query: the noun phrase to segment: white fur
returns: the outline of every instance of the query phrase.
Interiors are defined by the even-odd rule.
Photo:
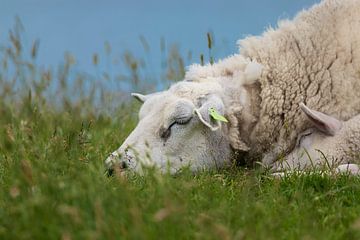
[[[277,161],[273,164],[273,170],[277,172],[287,170],[299,170],[319,168],[334,169],[340,173],[347,172],[351,174],[358,174],[359,170],[357,163],[360,163],[360,115],[358,115],[344,122],[340,125],[338,124],[332,129],[325,131],[315,125],[313,128],[308,129],[299,135],[298,143],[293,151],[284,158]],[[329,121],[334,121],[326,118],[324,124]]]
[[[230,161],[231,153],[242,151],[248,152],[248,161],[259,161],[265,152],[264,164],[272,164],[282,152],[288,152],[293,149],[297,136],[310,125],[298,108],[300,102],[304,102],[310,107],[332,115],[341,120],[346,120],[360,113],[360,81],[358,72],[360,68],[360,35],[356,29],[360,29],[360,0],[326,0],[305,11],[300,13],[291,21],[281,21],[277,29],[269,29],[261,36],[247,38],[240,41],[240,54],[236,54],[214,64],[205,66],[195,65],[190,66],[185,76],[185,81],[176,84],[167,90],[148,97],[140,111],[140,119],[138,125],[117,151],[122,157],[121,159],[110,157],[107,161],[109,168],[115,162],[129,161],[140,162],[146,157],[152,163],[165,170],[169,165],[175,169],[188,165],[195,169],[225,165]],[[222,109],[229,122],[217,131],[211,131],[195,114],[188,125],[174,127],[175,131],[165,143],[159,136],[159,128],[167,127],[179,101],[187,101],[194,108],[202,108],[202,117],[215,126],[206,112],[211,104]],[[129,167],[137,165],[129,162]],[[180,156],[184,161],[179,161]]]

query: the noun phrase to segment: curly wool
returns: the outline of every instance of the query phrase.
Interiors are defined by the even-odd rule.
[[[310,125],[299,111],[299,105],[302,101],[311,108],[330,114],[341,120],[346,120],[360,113],[360,0],[325,0],[309,9],[301,12],[292,21],[286,20],[279,22],[277,30],[270,28],[261,36],[249,37],[239,41],[240,53],[215,64],[202,67],[197,65],[191,66],[185,78],[200,81],[206,79],[224,77],[238,80],[239,85],[233,86],[226,86],[227,82],[220,83],[225,90],[232,89],[237,89],[226,94],[227,115],[232,119],[230,129],[230,139],[234,148],[242,150],[250,149],[250,155],[258,157],[264,153],[274,151],[278,153],[282,151],[289,152],[293,147],[298,134]],[[246,67],[253,59],[262,64],[264,68],[261,75],[256,82],[246,80]],[[247,97],[241,92],[245,90]]]
[[[260,37],[252,37],[239,41],[241,55],[257,60],[264,65],[266,70],[260,79],[261,89],[260,96],[262,100],[259,121],[252,133],[251,140],[255,144],[258,151],[262,151],[274,142],[281,140],[280,147],[287,152],[293,145],[297,135],[307,127],[307,123],[298,110],[299,103],[303,102],[310,107],[334,116],[345,121],[360,112],[360,37],[358,33],[360,29],[360,0],[326,0],[308,10],[302,12],[292,21],[281,21],[277,30],[270,29]],[[259,135],[264,137],[258,139]]]

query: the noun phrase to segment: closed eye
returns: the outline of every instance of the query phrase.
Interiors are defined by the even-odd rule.
[[[173,122],[169,125],[168,129],[171,129],[171,127],[177,124],[178,125],[184,125],[188,123],[189,123],[192,118],[192,116],[188,117],[184,117],[175,119],[174,122]]]
[[[166,140],[167,139],[170,137],[171,133],[171,128],[175,125],[184,125],[188,123],[189,123],[192,118],[192,116],[188,117],[179,118],[175,119],[168,127],[167,129],[163,128],[160,129],[160,137]]]
[[[311,135],[312,133],[313,132],[309,132],[302,134],[299,138],[297,144],[298,146],[301,145],[302,142],[305,138],[306,137]]]
[[[188,116],[184,117],[176,118],[175,121],[170,125],[176,124],[183,125],[189,123],[192,118],[192,116],[188,117],[190,116]]]

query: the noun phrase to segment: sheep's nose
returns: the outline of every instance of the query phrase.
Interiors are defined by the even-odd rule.
[[[105,161],[106,168],[106,172],[107,176],[111,176],[114,174],[116,167],[119,171],[120,170],[127,168],[127,166],[126,162],[123,161],[121,155],[116,151],[112,153],[111,153]]]
[[[127,162],[122,161],[118,164],[114,165],[111,167],[106,169],[106,173],[108,177],[113,176],[116,170],[116,167],[118,171],[126,170],[125,169],[129,166],[125,163]]]
[[[127,169],[131,164],[135,157],[134,156],[128,146],[123,150],[119,150],[112,153],[110,155],[105,161],[106,167],[107,168],[106,172],[108,176],[112,176],[114,174],[115,170],[119,170],[121,171]]]

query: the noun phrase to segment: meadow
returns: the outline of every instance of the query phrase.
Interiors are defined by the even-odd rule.
[[[34,41],[28,52],[24,50],[21,39],[21,25],[10,31],[9,42],[0,47],[0,239],[218,239],[360,239],[360,178],[346,176],[330,177],[319,174],[291,175],[281,180],[272,178],[266,171],[235,166],[228,169],[205,171],[194,174],[186,170],[174,176],[157,174],[150,170],[142,177],[135,174],[107,176],[103,163],[107,155],[119,146],[136,124],[139,105],[126,99],[121,91],[107,88],[103,83],[116,80],[106,74],[95,77],[82,73],[73,73],[74,57],[67,53],[63,62],[57,69],[47,69],[36,65],[38,42]],[[139,67],[142,63],[127,53],[123,58],[128,67],[128,77],[119,81],[125,81],[135,90],[150,84]],[[184,58],[173,47],[166,58],[167,63],[163,75],[173,81],[180,80],[184,73]],[[98,65],[98,56],[94,54],[93,63]],[[164,85],[171,83],[166,79]],[[210,37],[209,50],[212,48]]]

